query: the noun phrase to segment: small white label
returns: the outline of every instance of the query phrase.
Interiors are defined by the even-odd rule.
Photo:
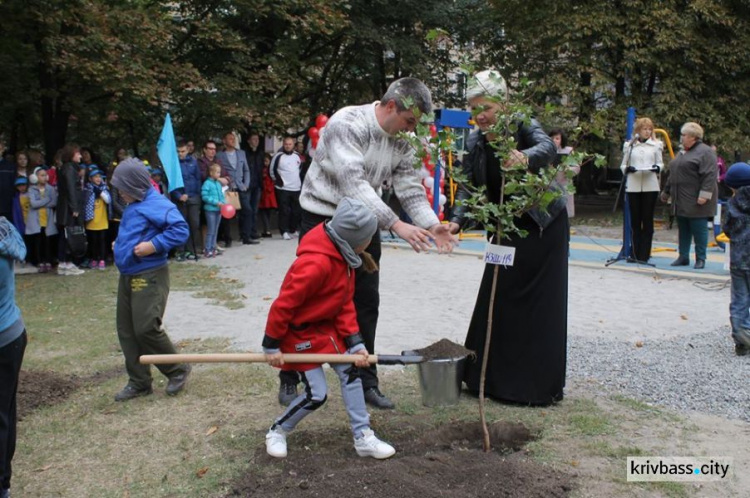
[[[508,266],[513,266],[514,262],[516,248],[514,247],[496,245],[488,243],[485,249],[485,253],[484,262],[490,264]]]

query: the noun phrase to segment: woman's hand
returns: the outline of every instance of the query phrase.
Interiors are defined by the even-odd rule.
[[[699,197],[697,200],[697,204],[699,205],[703,205],[707,203],[707,199],[705,198]]]
[[[280,352],[272,354],[265,354],[265,359],[268,364],[272,366],[277,367],[282,366],[284,363],[283,354]]]
[[[358,359],[354,362],[354,365],[360,368],[366,368],[370,366],[368,359],[370,355],[366,349],[361,349],[361,350],[353,354],[362,356],[362,358]]]
[[[460,230],[460,225],[454,222],[452,222],[448,223],[448,229],[451,234],[457,234]]]
[[[429,240],[431,236],[430,232],[421,228],[398,220],[391,228],[398,236],[410,244],[413,249],[418,253],[422,251],[428,251],[431,245]]]
[[[133,251],[136,256],[142,258],[154,254],[156,250],[153,244],[149,241],[150,242],[142,242],[136,245]]]

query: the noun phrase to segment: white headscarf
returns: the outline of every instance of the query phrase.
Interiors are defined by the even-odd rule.
[[[501,97],[505,95],[507,91],[507,85],[503,77],[497,71],[491,70],[485,70],[478,73],[469,79],[467,86],[467,100],[482,96],[495,97]]]

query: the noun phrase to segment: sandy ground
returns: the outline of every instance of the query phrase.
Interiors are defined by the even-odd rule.
[[[665,279],[653,274],[636,274],[616,269],[578,267],[571,264],[569,283],[569,335],[616,337],[626,342],[671,337],[719,327],[728,323],[729,288],[720,283],[681,279]],[[409,250],[384,247],[382,260],[380,321],[378,328],[377,349],[384,353],[395,353],[428,345],[442,338],[462,342],[470,320],[484,265],[478,257],[459,255],[417,254]],[[174,339],[218,337],[230,337],[238,349],[259,351],[267,313],[288,267],[293,260],[297,242],[272,238],[257,246],[231,247],[222,257],[198,263],[221,266],[222,274],[244,281],[245,308],[233,311],[217,306],[204,305],[206,300],[196,299],[188,293],[172,292],[165,319],[167,329]]]

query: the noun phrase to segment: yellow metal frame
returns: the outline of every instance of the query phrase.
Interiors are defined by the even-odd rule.
[[[664,137],[670,156],[671,159],[674,159],[675,155],[672,146],[671,141],[669,135],[666,130],[662,129],[654,129],[653,132],[661,135]]]

